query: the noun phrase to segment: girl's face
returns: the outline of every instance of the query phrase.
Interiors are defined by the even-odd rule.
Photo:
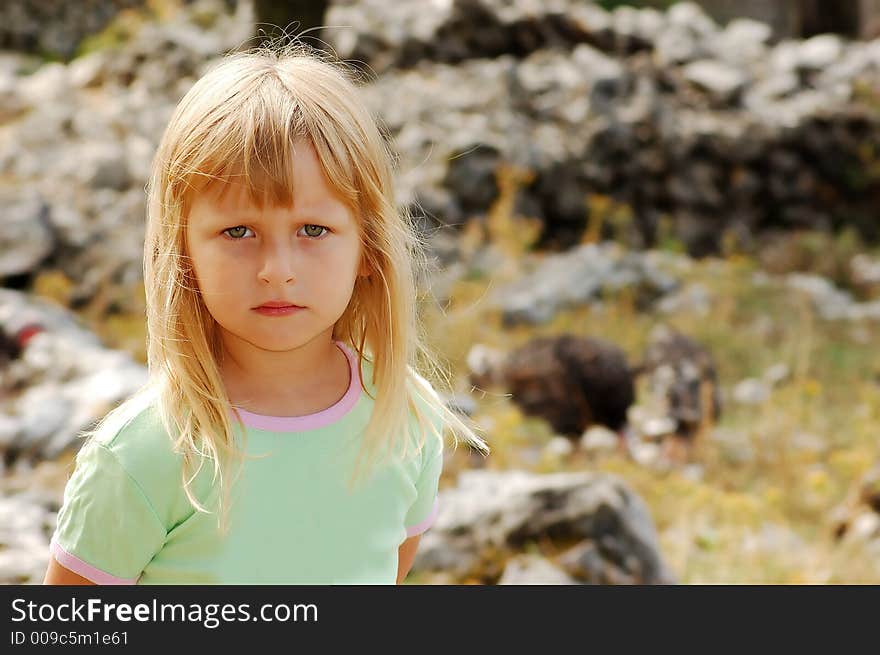
[[[329,332],[348,306],[357,276],[366,275],[357,223],[350,209],[332,194],[312,146],[301,140],[296,146],[293,196],[295,200],[292,207],[267,207],[261,212],[250,203],[243,185],[232,184],[221,201],[217,188],[194,198],[186,230],[189,253],[203,301],[220,328],[223,340],[242,340],[262,350],[285,351],[304,345],[323,332]],[[286,315],[269,317],[254,310],[269,301],[284,301],[304,308]]]

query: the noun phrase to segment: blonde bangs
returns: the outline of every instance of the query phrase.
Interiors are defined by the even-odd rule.
[[[242,187],[249,202],[258,209],[292,206],[294,200],[292,191],[295,172],[295,150],[299,141],[308,142],[313,146],[328,184],[338,198],[359,214],[364,208],[360,206],[358,189],[365,182],[356,178],[357,167],[339,136],[342,129],[314,98],[297,97],[294,74],[281,67],[263,70],[235,93],[226,92],[221,98],[202,97],[199,102],[214,108],[209,111],[187,113],[195,121],[178,127],[186,136],[179,145],[178,154],[168,167],[171,197],[182,204],[184,219],[193,196],[209,190],[217,190],[221,201],[233,186]],[[236,72],[229,62],[223,76],[229,76],[232,87]]]

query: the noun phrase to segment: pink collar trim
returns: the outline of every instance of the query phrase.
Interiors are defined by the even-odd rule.
[[[350,382],[349,387],[344,396],[333,405],[319,412],[301,416],[272,416],[253,413],[238,407],[236,408],[245,426],[255,429],[274,432],[298,432],[316,429],[333,423],[339,420],[353,409],[362,394],[357,356],[346,344],[335,340],[336,345],[343,351],[350,363]],[[230,408],[230,415],[234,418],[234,413]]]

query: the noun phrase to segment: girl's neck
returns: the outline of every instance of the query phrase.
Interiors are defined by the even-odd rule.
[[[242,359],[227,355],[221,365],[221,373],[231,405],[252,413],[270,416],[303,416],[320,412],[334,405],[344,397],[353,383],[352,365],[342,346],[331,340],[325,350],[311,347],[302,352],[294,351],[288,353],[262,353],[271,355],[275,358],[268,370],[254,365],[261,357],[243,360],[250,365],[242,366]],[[296,358],[291,356],[293,352],[297,354]]]

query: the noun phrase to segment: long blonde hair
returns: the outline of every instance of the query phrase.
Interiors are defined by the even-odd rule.
[[[421,451],[428,433],[441,440],[444,427],[453,432],[456,448],[461,438],[485,454],[490,451],[473,424],[449,409],[425,378],[440,379],[449,388],[449,376],[423,338],[419,316],[418,273],[427,270],[426,244],[408,215],[398,210],[394,202],[392,141],[358,97],[356,70],[297,41],[279,48],[268,45],[225,55],[194,84],[174,110],[156,152],[149,182],[144,254],[149,380],[142,391],[155,391],[160,418],[183,462],[183,489],[196,511],[208,512],[190,488],[205,458],[213,460],[214,480],[220,479],[220,508],[227,507],[231,485],[223,479],[233,460],[240,463],[245,451],[236,449],[228,399],[219,371],[220,345],[216,324],[203,303],[187,253],[185,225],[193,197],[214,182],[226,183],[238,175],[257,208],[269,201],[284,206],[292,204],[292,141],[308,139],[334,192],[352,208],[357,220],[369,277],[358,276],[349,305],[335,325],[332,337],[352,346],[362,367],[364,359],[372,363],[375,402],[363,439],[354,480],[364,461],[374,467],[379,451],[407,453],[410,416],[415,415],[420,433],[417,452]],[[227,510],[223,510],[219,526],[227,530]]]

